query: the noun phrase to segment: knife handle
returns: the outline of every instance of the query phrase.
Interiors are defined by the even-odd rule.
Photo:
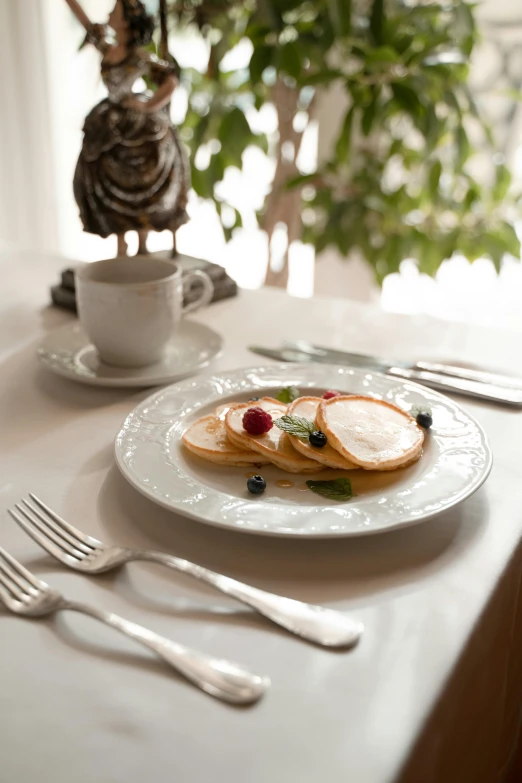
[[[448,376],[443,374],[425,370],[409,369],[397,367],[391,367],[387,370],[387,374],[404,379],[414,381],[442,391],[458,393],[468,396],[497,403],[501,403],[517,407],[522,407],[522,389],[509,388],[489,383]]]
[[[420,361],[414,365],[413,369],[448,375],[455,378],[459,378],[478,382],[522,391],[522,380],[517,378],[494,373],[445,364]]]

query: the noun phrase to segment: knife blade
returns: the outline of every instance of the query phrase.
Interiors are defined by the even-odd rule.
[[[371,366],[375,368],[384,368],[392,366],[407,369],[431,372],[465,380],[475,381],[522,391],[522,379],[486,371],[471,369],[437,362],[421,361],[412,363],[398,360],[394,358],[389,360],[374,356],[358,353],[336,350],[313,344],[302,340],[284,343],[285,348],[291,348],[310,355],[337,361],[343,359],[355,366]]]
[[[416,382],[441,391],[456,393],[490,402],[499,403],[522,408],[522,390],[513,389],[492,384],[454,377],[425,370],[419,370],[406,367],[393,366],[365,365],[360,364],[357,366],[377,371],[399,378]],[[248,346],[251,352],[276,360],[285,362],[306,363],[314,362],[322,364],[329,364],[334,363],[345,366],[355,366],[350,362],[339,360],[335,361],[320,355],[314,356],[291,348],[273,349],[260,346]]]

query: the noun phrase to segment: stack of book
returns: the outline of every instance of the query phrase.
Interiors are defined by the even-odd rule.
[[[181,267],[184,273],[201,270],[209,275],[214,285],[214,291],[213,302],[237,295],[237,285],[233,279],[228,276],[224,268],[216,264],[190,256],[179,254],[173,260]],[[66,268],[61,274],[61,280],[59,284],[51,287],[51,298],[54,305],[76,312],[75,281],[75,269],[82,265],[77,263],[76,267]],[[184,304],[189,304],[199,297],[199,286],[196,281],[185,291]],[[168,257],[167,252],[159,252],[150,255],[158,257]]]

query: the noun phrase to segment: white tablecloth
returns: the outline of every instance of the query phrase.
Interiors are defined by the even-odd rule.
[[[484,488],[457,509],[412,529],[363,539],[328,542],[273,540],[205,527],[159,509],[128,486],[113,464],[113,438],[126,414],[148,393],[90,388],[54,376],[38,366],[34,351],[42,334],[68,320],[69,315],[46,308],[48,286],[61,264],[32,254],[4,251],[0,256],[2,287],[0,298],[0,497],[3,510],[31,490],[83,529],[105,540],[164,549],[273,591],[352,612],[363,620],[367,632],[353,653],[332,653],[298,641],[226,597],[159,567],[135,564],[119,572],[91,579],[66,570],[46,556],[2,511],[0,543],[37,573],[71,597],[109,608],[175,639],[214,654],[232,658],[272,677],[272,690],[262,702],[248,710],[223,706],[176,677],[140,648],[92,620],[69,613],[41,621],[26,621],[0,611],[0,783],[142,783],[228,781],[235,783],[306,783],[348,781],[355,783],[495,783],[501,780],[517,737],[522,699],[522,610],[519,603],[522,522],[521,471],[522,413],[462,400],[483,425],[494,449],[494,469]],[[275,345],[283,338],[311,338],[334,345],[398,356],[468,360],[522,373],[518,336],[419,318],[396,317],[349,301],[288,299],[279,291],[243,292],[236,300],[218,303],[196,317],[225,335],[225,351],[215,366],[221,370],[261,363],[245,349],[249,342]]]

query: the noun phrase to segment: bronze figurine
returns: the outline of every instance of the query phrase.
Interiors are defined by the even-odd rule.
[[[85,120],[83,142],[74,177],[74,192],[85,231],[105,237],[116,233],[118,256],[127,254],[126,231],[138,231],[140,254],[147,253],[146,239],[149,230],[172,232],[175,253],[175,232],[187,219],[186,208],[189,183],[188,161],[176,130],[170,121],[169,110],[170,101],[178,82],[179,69],[173,58],[160,59],[143,48],[151,41],[155,24],[140,0],[117,0],[107,22],[115,37],[110,39],[106,25],[93,25],[76,0],[65,0],[87,31],[86,41],[93,44],[102,54],[101,73],[109,95],[92,109]],[[132,92],[133,85],[141,76],[158,86],[153,94]],[[166,41],[162,53],[166,54]]]

